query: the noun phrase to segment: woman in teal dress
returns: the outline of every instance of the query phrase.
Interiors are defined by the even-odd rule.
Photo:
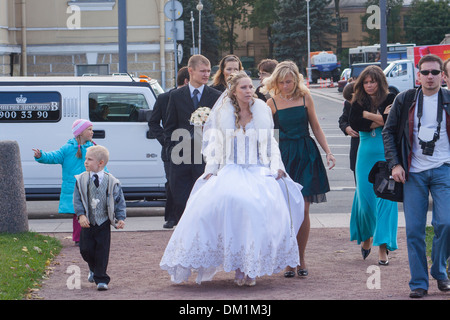
[[[355,92],[353,96],[349,119],[351,127],[358,131],[360,135],[360,140],[355,171],[356,175],[356,189],[352,208],[350,224],[350,241],[356,240],[361,246],[361,252],[364,259],[369,255],[372,246],[379,246],[379,265],[388,265],[388,252],[397,249],[397,233],[398,211],[397,203],[376,197],[372,185],[368,180],[368,175],[374,164],[378,161],[384,161],[384,147],[381,132],[391,104],[395,98],[394,94],[389,93],[387,81],[383,72],[378,66],[368,66],[360,75],[354,85]]]
[[[308,272],[305,259],[305,251],[310,229],[309,210],[310,203],[326,202],[326,194],[330,189],[326,171],[318,147],[309,133],[309,124],[319,144],[326,153],[327,164],[331,170],[335,164],[335,159],[329,148],[315,112],[314,103],[308,89],[304,84],[304,80],[295,63],[287,60],[277,65],[272,75],[264,81],[264,91],[268,92],[273,97],[266,102],[271,108],[274,116],[275,128],[279,130],[279,146],[286,171],[293,180],[303,186],[302,192],[305,202],[304,220],[297,235],[300,258],[300,266],[297,270],[298,276],[307,276]],[[285,277],[295,277],[295,270],[289,267],[285,273]]]

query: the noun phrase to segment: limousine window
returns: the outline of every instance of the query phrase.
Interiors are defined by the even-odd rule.
[[[143,94],[131,93],[91,93],[89,96],[89,117],[91,121],[102,122],[138,122],[139,109],[150,109]]]
[[[0,122],[43,122],[41,121],[58,122],[61,118],[61,96],[59,92],[0,92]]]

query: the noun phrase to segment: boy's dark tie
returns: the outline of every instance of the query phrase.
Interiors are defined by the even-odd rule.
[[[196,89],[193,92],[193,96],[192,101],[193,99],[194,108],[197,109],[198,107],[199,101],[198,97],[199,91],[200,90]]]
[[[95,174],[93,175],[94,181],[94,183],[97,188],[99,187],[99,178],[97,174]]]

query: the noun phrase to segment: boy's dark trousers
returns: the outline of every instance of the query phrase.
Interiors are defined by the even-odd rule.
[[[82,228],[80,238],[80,252],[83,258],[88,264],[89,268],[94,274],[94,280],[96,284],[101,283],[109,284],[110,278],[106,273],[109,257],[111,233],[109,219],[102,224],[100,226],[91,224],[89,228]]]

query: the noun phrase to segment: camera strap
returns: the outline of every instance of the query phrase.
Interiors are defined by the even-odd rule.
[[[432,141],[436,142],[439,139],[440,135],[441,123],[443,119],[442,113],[443,113],[442,97],[442,93],[440,89],[439,91],[438,96],[438,107],[436,120],[438,124],[437,129],[435,133]],[[420,90],[418,96],[418,109],[417,113],[418,121],[418,132],[420,131],[421,123],[421,118],[423,114],[423,94],[422,90]]]

